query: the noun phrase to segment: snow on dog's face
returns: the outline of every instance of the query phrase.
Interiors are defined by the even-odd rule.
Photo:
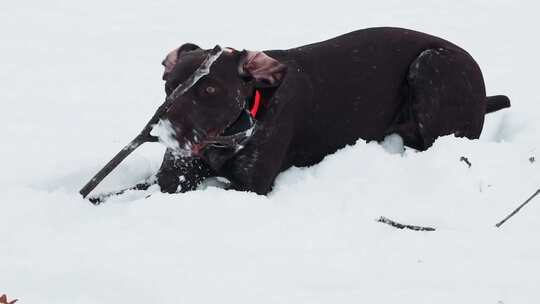
[[[209,72],[197,81],[183,94],[176,98],[164,117],[169,121],[182,156],[193,154],[197,155],[204,148],[206,139],[221,134],[225,128],[235,121],[245,106],[245,98],[248,94],[248,84],[237,75],[237,56],[231,51],[223,51],[209,67]],[[165,87],[168,97],[176,87],[191,76],[208,56],[208,51],[198,49],[186,52],[179,56],[175,66],[167,68],[164,75],[166,82]]]
[[[220,135],[231,125],[235,122],[246,108],[246,100],[253,95],[254,89],[264,82],[268,88],[277,86],[284,75],[285,66],[261,52],[237,51],[226,47],[210,66],[208,73],[196,81],[187,91],[176,98],[163,119],[168,121],[169,131],[178,143],[174,148],[183,156],[193,155],[200,156],[203,149],[207,147],[209,139]],[[175,88],[191,76],[208,56],[210,50],[203,50],[192,44],[187,44],[169,53],[163,63],[165,67],[163,78],[166,82],[165,89],[169,97]]]

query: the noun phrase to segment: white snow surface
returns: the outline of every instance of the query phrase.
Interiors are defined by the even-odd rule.
[[[540,197],[534,200],[498,230],[493,226],[540,187],[540,98],[538,94],[540,41],[539,37],[538,1],[482,0],[460,1],[272,1],[268,2],[142,1],[20,0],[0,3],[0,79],[1,121],[4,129],[0,153],[0,293],[24,303],[329,303],[540,303],[540,243],[536,235],[540,230]],[[427,152],[401,151],[398,138],[390,138],[385,146],[361,141],[330,156],[312,168],[293,168],[278,176],[274,191],[267,196],[224,190],[210,185],[198,191],[175,195],[156,193],[149,198],[132,192],[96,207],[81,198],[77,191],[135,135],[164,99],[161,61],[169,50],[189,41],[210,49],[217,43],[239,49],[259,50],[295,47],[370,26],[400,26],[431,33],[454,42],[468,50],[482,67],[489,95],[505,94],[511,97],[513,108],[488,115],[480,141],[443,137]],[[164,148],[158,144],[146,144],[119,166],[93,193],[123,188],[148,177],[158,169]],[[374,221],[381,215],[406,224],[436,226],[436,232],[417,232],[397,229]],[[473,164],[470,168],[460,159],[463,155]]]

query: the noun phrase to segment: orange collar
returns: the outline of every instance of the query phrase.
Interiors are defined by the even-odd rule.
[[[255,92],[252,106],[249,112],[253,118],[255,118],[257,114],[260,107],[261,99],[261,95],[259,90],[255,90]]]

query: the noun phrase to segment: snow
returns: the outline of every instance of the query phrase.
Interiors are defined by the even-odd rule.
[[[1,49],[0,68],[3,138],[0,153],[0,293],[24,303],[299,303],[539,303],[540,242],[534,241],[540,228],[540,198],[536,198],[498,230],[495,225],[540,187],[539,152],[540,122],[538,88],[538,2],[500,0],[442,1],[308,2],[274,1],[266,3],[223,1],[219,3],[166,1],[22,1],[0,3]],[[168,51],[187,41],[209,48],[217,44],[251,50],[293,47],[329,38],[355,29],[382,25],[407,27],[444,37],[466,48],[482,66],[489,95],[505,94],[511,97],[513,108],[488,115],[482,139],[473,141],[449,136],[439,139],[429,151],[400,150],[399,138],[392,137],[384,144],[359,142],[327,157],[321,164],[308,168],[292,168],[279,176],[274,191],[267,197],[225,190],[208,184],[201,190],[180,195],[129,193],[96,207],[83,200],[77,192],[142,126],[164,99],[161,61]],[[148,177],[159,168],[164,146],[148,143],[128,158],[95,191],[102,192],[129,186]],[[435,233],[399,230],[375,221],[380,215],[405,224],[437,227]],[[466,156],[472,165],[459,161]]]
[[[191,155],[191,151],[189,146],[186,146],[187,149],[180,149],[180,145],[175,136],[175,132],[173,127],[171,123],[168,119],[159,119],[158,123],[152,126],[152,129],[149,135],[156,136],[159,140],[164,146],[169,148],[173,151],[178,151],[179,156],[183,156],[187,157]]]
[[[394,154],[403,153],[405,149],[403,139],[397,134],[393,133],[385,137],[383,141],[380,143],[383,148],[389,153]]]

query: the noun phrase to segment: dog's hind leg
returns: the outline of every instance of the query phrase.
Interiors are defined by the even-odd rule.
[[[454,134],[459,137],[465,137],[474,139],[479,137],[482,129],[486,107],[486,99],[484,82],[479,67],[469,54],[460,50],[450,50],[440,48],[424,50],[410,65],[407,79],[409,87],[409,120],[402,123],[408,126],[409,130],[405,137],[417,138],[415,143],[421,151],[430,147],[437,137],[450,134]]]

